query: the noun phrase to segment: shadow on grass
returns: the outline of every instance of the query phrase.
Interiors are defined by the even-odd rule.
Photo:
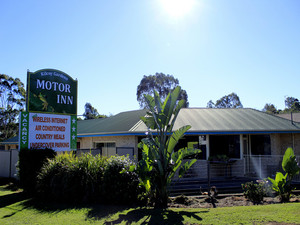
[[[89,206],[90,205],[79,204],[65,203],[49,201],[36,198],[30,198],[32,199],[28,199],[28,201],[25,201],[22,203],[23,207],[28,208],[34,209],[42,213],[57,213],[64,210],[79,209],[84,208],[88,208]]]
[[[136,223],[138,222],[142,224],[184,224],[184,216],[187,217],[196,219],[199,223],[203,219],[197,215],[196,216],[196,212],[179,211],[175,211],[168,209],[159,209],[143,208],[135,209],[128,212],[124,214],[119,214],[118,218],[114,220],[107,220],[104,224],[108,225],[115,224],[119,224],[123,223],[128,224]],[[94,210],[89,211],[88,217],[92,219],[101,219],[106,215],[103,215],[101,211]],[[206,213],[209,211],[202,211],[197,213]]]
[[[168,209],[140,208],[136,208],[129,206],[108,205],[100,204],[76,204],[45,201],[36,198],[32,198],[22,192],[16,192],[14,193],[0,196],[0,208],[7,207],[15,203],[19,203],[20,208],[17,209],[13,209],[11,214],[5,216],[2,218],[10,217],[26,208],[27,209],[33,209],[38,211],[41,213],[48,213],[52,214],[59,213],[64,210],[83,209],[88,209],[88,214],[87,212],[86,218],[90,220],[99,220],[104,219],[106,220],[105,224],[119,224],[124,223],[129,224],[133,223],[150,224],[184,224],[184,217],[193,218],[201,223],[202,218],[196,214],[209,212],[207,211],[193,212],[183,211],[179,211]],[[112,218],[117,213],[117,217]]]
[[[107,205],[103,204],[89,203],[68,203],[45,201],[36,198],[32,198],[27,201],[22,202],[22,206],[25,208],[31,208],[36,210],[40,212],[41,213],[49,213],[54,214],[66,210],[66,211],[75,209],[76,210],[84,209],[88,209],[89,213],[88,212],[87,218],[91,219],[95,219],[89,216],[91,212],[97,212],[97,218],[104,218],[109,217],[109,216],[125,210],[130,208],[129,206]]]
[[[24,192],[20,191],[21,192],[16,192],[0,196],[0,211],[2,207],[3,208],[10,208],[10,205],[21,202],[27,199],[28,199],[28,197]],[[3,187],[0,187],[0,191],[7,190],[13,190],[15,189],[14,185],[7,185]],[[17,209],[11,209],[12,213],[4,216],[2,217],[5,218],[10,217],[14,215],[21,210]]]
[[[106,219],[106,222],[104,224],[108,225],[113,224],[119,224],[123,223],[128,224],[136,223],[147,224],[184,224],[184,217],[193,218],[199,222],[203,219],[196,214],[203,213],[207,213],[208,211],[189,212],[187,211],[174,211],[170,209],[164,209],[142,208],[133,208],[129,206],[108,205],[96,204],[69,204],[50,202],[43,202],[37,199],[30,199],[21,203],[26,208],[33,208],[38,211],[42,213],[58,213],[64,210],[78,209],[87,208],[88,210],[87,219],[92,220],[97,220]],[[118,219],[109,218],[116,214],[118,214]],[[125,211],[125,213],[121,213]]]
[[[13,204],[24,200],[28,198],[27,197],[23,192],[17,192],[19,193],[14,193],[1,196],[0,197],[0,208],[2,208]]]

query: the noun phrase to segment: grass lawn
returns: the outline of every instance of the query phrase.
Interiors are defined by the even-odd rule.
[[[267,205],[232,207],[221,208],[201,209],[172,208],[165,210],[160,210],[149,208],[131,208],[119,206],[111,206],[94,204],[92,205],[72,205],[41,202],[36,200],[29,199],[21,192],[14,192],[9,190],[4,186],[0,186],[0,224],[266,224],[273,222],[289,224],[300,224],[300,203],[292,203]]]

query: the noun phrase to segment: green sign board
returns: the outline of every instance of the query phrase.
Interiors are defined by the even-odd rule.
[[[22,112],[20,113],[19,132],[20,136],[19,137],[19,145],[20,149],[28,148],[29,128],[29,113],[27,112]]]
[[[70,135],[70,144],[71,148],[69,149],[76,150],[77,148],[77,116],[73,116],[75,115],[71,116],[71,125],[70,130],[71,128]]]
[[[27,112],[39,112],[61,114],[77,115],[77,80],[73,80],[70,76],[65,73],[58,70],[50,69],[42,69],[44,70],[39,70],[33,73],[28,71],[27,78]]]

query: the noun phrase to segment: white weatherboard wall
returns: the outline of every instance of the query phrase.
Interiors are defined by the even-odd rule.
[[[118,148],[125,148],[119,150],[119,154],[124,155],[122,154],[126,155],[128,153],[126,149],[127,148],[134,148],[134,153],[133,155],[137,156],[138,154],[138,150],[137,145],[138,145],[137,141],[137,137],[133,136],[106,136],[102,137],[84,137],[78,138],[78,140],[80,143],[80,148],[83,149],[90,149],[94,148],[93,143],[96,142],[114,142],[117,149]],[[124,151],[123,153],[121,152]]]
[[[12,150],[6,151],[0,151],[0,177],[15,177],[16,173],[17,173],[16,169],[16,165],[18,161],[19,156],[18,158],[19,153],[18,150]]]

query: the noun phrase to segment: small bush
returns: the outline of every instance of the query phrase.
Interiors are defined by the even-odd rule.
[[[20,185],[24,190],[26,192],[32,194],[36,192],[37,177],[43,165],[47,160],[55,157],[56,153],[54,150],[50,149],[21,149],[19,153],[18,170],[18,176],[20,181]]]
[[[108,160],[104,171],[103,184],[103,190],[102,194],[106,203],[112,203],[116,204],[117,203],[126,204],[137,203],[139,197],[142,192],[142,188],[139,184],[139,178],[136,172],[129,172],[129,167],[134,164],[128,157],[120,156],[111,156]]]
[[[243,193],[246,198],[255,204],[258,204],[262,202],[263,200],[264,195],[265,197],[265,192],[263,184],[259,183],[260,184],[256,184],[251,181],[244,184],[242,184],[242,188],[244,192]]]

